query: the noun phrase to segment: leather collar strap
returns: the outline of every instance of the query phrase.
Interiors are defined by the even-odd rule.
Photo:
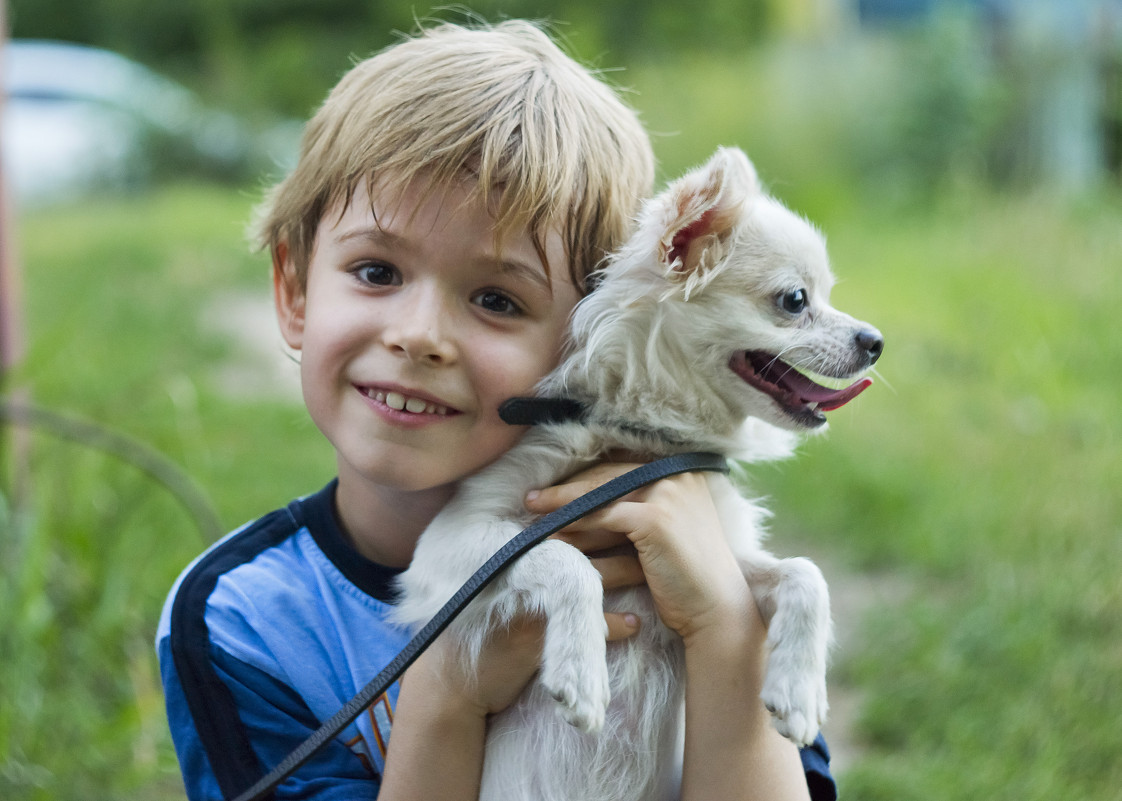
[[[500,418],[509,425],[534,425],[584,420],[587,414],[586,406],[579,401],[571,398],[515,397],[503,402],[499,408]]]
[[[716,453],[692,452],[669,456],[641,466],[608,482],[539,519],[511,539],[482,566],[374,679],[263,778],[239,795],[234,801],[259,801],[271,795],[271,791],[315,754],[388,689],[451,622],[503,569],[536,544],[578,519],[640,488],[663,478],[690,471],[728,472],[727,459]]]
[[[514,397],[499,406],[499,416],[506,424],[523,426],[557,424],[569,422],[598,423],[605,427],[660,443],[681,447],[687,444],[677,437],[675,431],[650,429],[621,420],[595,420],[590,417],[588,407],[582,402],[573,398],[527,397]]]

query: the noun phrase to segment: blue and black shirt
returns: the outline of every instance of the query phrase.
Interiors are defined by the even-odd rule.
[[[366,559],[349,544],[335,515],[335,481],[316,494],[296,501],[229,534],[192,563],[179,578],[164,607],[156,639],[169,721],[189,800],[232,798],[262,777],[378,674],[409,641],[408,632],[388,622],[397,572]],[[375,799],[379,791],[398,689],[396,684],[350,726],[276,790],[276,799]],[[801,753],[814,800],[837,798],[825,743],[820,739]]]

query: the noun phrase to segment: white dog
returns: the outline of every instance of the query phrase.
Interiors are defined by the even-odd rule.
[[[418,628],[430,619],[471,574],[530,521],[522,504],[527,490],[553,484],[616,449],[653,458],[677,452],[708,450],[747,462],[790,454],[794,432],[823,427],[826,412],[852,399],[872,382],[859,376],[877,360],[884,341],[875,329],[833,309],[827,302],[832,282],[824,243],[813,227],[762,192],[750,161],[737,149],[719,149],[707,164],[674,183],[645,206],[635,234],[599,274],[600,283],[574,311],[569,350],[559,367],[539,384],[539,396],[573,398],[587,409],[582,419],[536,426],[504,457],[468,480],[420,538],[411,567],[402,576],[398,621]],[[681,643],[657,618],[645,587],[603,594],[600,576],[581,552],[561,541],[547,540],[524,555],[477,598],[450,628],[467,660],[475,660],[489,633],[523,611],[541,615],[547,620],[541,670],[514,705],[489,724],[481,800],[668,799],[677,795],[683,670]],[[831,626],[827,588],[819,570],[806,559],[779,560],[760,548],[766,511],[739,495],[726,475],[706,474],[725,531],[768,626],[769,661],[762,696],[780,732],[800,745],[813,741],[827,710],[825,675]],[[640,613],[641,633],[627,641],[605,645],[604,609]]]

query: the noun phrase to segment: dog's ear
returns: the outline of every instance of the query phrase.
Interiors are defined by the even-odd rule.
[[[740,149],[720,147],[705,165],[689,173],[670,187],[667,193],[667,224],[659,241],[659,257],[672,279],[694,283],[723,258],[728,240],[733,231],[745,204],[762,192],[754,166]]]

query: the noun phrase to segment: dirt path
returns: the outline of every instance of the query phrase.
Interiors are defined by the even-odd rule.
[[[822,549],[803,542],[788,551],[788,543],[774,543],[775,550],[785,555],[805,555],[820,567],[829,585],[836,643],[832,656],[833,664],[843,663],[851,654],[858,653],[871,621],[875,620],[878,609],[892,608],[905,600],[911,592],[911,586],[904,578],[891,574],[858,573],[849,569]],[[835,670],[828,681],[830,711],[823,732],[831,751],[833,772],[838,776],[859,760],[865,749],[857,732],[857,722],[864,694],[862,689],[841,680]]]
[[[204,313],[202,322],[206,329],[226,336],[233,346],[229,359],[215,368],[212,378],[223,393],[232,398],[248,398],[271,397],[299,403],[301,399],[298,364],[280,335],[271,297],[266,293],[228,293],[217,298]]]

